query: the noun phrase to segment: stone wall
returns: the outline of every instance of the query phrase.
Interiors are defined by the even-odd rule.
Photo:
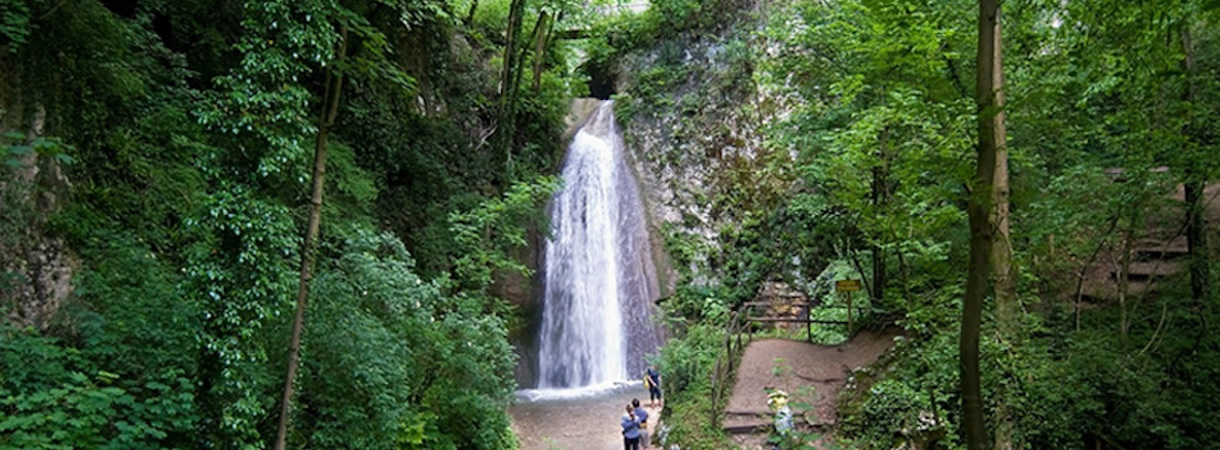
[[[60,210],[64,199],[69,195],[70,185],[57,160],[34,151],[12,152],[13,146],[27,146],[46,134],[47,112],[36,100],[22,95],[21,71],[5,48],[0,48],[0,97],[0,133],[23,137],[18,138],[6,137],[0,147],[0,159],[5,159],[0,171],[0,309],[5,310],[7,321],[16,326],[45,330],[73,290],[71,282],[79,262],[62,239],[50,235],[46,230],[47,219]]]

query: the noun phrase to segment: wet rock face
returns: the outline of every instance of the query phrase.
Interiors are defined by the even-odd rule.
[[[738,221],[743,205],[725,201],[729,197],[750,199],[792,189],[792,181],[766,179],[766,166],[776,159],[795,159],[795,149],[765,147],[765,128],[788,115],[796,98],[785,94],[781,86],[762,80],[754,65],[760,56],[753,52],[766,52],[773,45],[749,31],[757,27],[759,19],[743,19],[717,35],[696,37],[686,36],[631,55],[618,62],[618,87],[623,94],[619,106],[629,110],[624,128],[632,164],[642,187],[655,239],[663,242],[668,232],[697,237],[709,246],[716,246],[723,226]],[[667,281],[671,293],[676,279],[671,269]],[[702,266],[700,254],[691,265]],[[698,282],[699,267],[692,267]]]
[[[9,322],[18,327],[33,327],[41,331],[47,328],[65,300],[72,292],[71,277],[78,265],[76,259],[60,239],[36,237],[14,249],[5,258],[3,269],[5,286],[0,289],[0,301],[12,307],[8,316]]]
[[[4,225],[0,239],[0,304],[8,310],[6,319],[13,325],[45,330],[73,290],[70,279],[80,263],[62,239],[49,235],[44,228],[47,219],[60,210],[63,199],[68,197],[70,186],[56,159],[33,152],[17,157],[15,165],[0,169],[0,220]],[[43,135],[46,117],[45,109],[36,107],[29,122],[22,121],[24,111],[16,95],[4,95],[0,102],[5,112],[0,131],[26,130],[27,140],[32,140]],[[4,89],[7,94],[16,91]]]

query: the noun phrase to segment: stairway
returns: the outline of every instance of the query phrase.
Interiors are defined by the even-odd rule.
[[[1142,295],[1156,288],[1157,283],[1187,270],[1188,246],[1182,227],[1184,196],[1184,189],[1179,185],[1175,192],[1167,196],[1163,203],[1151,206],[1148,211],[1149,218],[1144,229],[1137,232],[1143,237],[1132,244],[1129,264],[1126,275],[1127,295]],[[1097,304],[1118,299],[1123,276],[1121,239],[1116,239],[1109,247],[1102,250],[1094,263],[1085,271],[1085,278],[1081,287],[1081,298],[1087,304]],[[1220,184],[1211,184],[1204,190],[1205,218],[1211,224],[1217,223],[1220,219]]]

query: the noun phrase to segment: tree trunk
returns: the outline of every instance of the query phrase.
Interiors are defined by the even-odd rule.
[[[328,134],[334,122],[338,107],[343,80],[343,73],[332,73],[333,64],[326,72],[323,107],[318,120],[318,134],[316,139],[310,213],[301,251],[301,263],[296,306],[293,324],[287,373],[283,394],[275,450],[281,450],[285,448],[296,374],[298,368],[301,338],[313,259],[313,249],[319,230],[323,198]],[[336,61],[341,61],[345,58],[347,39],[347,28],[340,26],[341,38]]]
[[[884,128],[879,135],[879,144],[877,152],[878,163],[872,170],[872,201],[875,214],[881,215],[881,211],[885,209],[888,204],[888,153],[886,148],[888,132]],[[872,280],[873,288],[871,292],[874,305],[878,305],[884,302],[886,281],[886,268],[885,253],[883,248],[879,243],[872,246]]]
[[[910,309],[913,302],[910,289],[910,276],[909,267],[905,260],[904,249],[900,245],[895,252],[898,258],[899,268],[899,273],[901,277],[902,290],[903,294],[903,300],[907,308]],[[911,230],[909,226],[907,240],[911,238]],[[892,233],[896,241],[900,239],[896,233]]]
[[[985,117],[992,123],[993,143],[995,154],[995,172],[993,176],[993,206],[990,219],[994,232],[991,254],[996,306],[997,325],[1002,339],[1007,339],[1018,331],[1019,326],[1018,315],[1019,307],[1015,284],[1016,268],[1012,261],[1013,252],[1010,234],[1008,154],[1006,140],[1005,103],[1000,12],[998,6],[995,13],[993,59],[993,85],[991,89],[994,94],[993,113]]]
[[[523,19],[525,0],[512,0],[510,6],[508,27],[502,67],[497,132],[499,136],[497,148],[499,153],[497,158],[502,165],[501,172],[502,181],[507,182],[511,168],[513,137],[515,133],[515,108],[513,100],[515,73],[516,68],[519,64],[516,52]]]
[[[522,45],[517,60],[517,66],[514,70],[512,83],[508,94],[510,103],[515,104],[517,96],[518,89],[521,83],[521,79],[524,72],[524,64],[526,57],[531,49],[529,45]],[[523,41],[530,42],[536,41],[542,34],[541,28],[548,17],[548,13],[542,10],[537,18],[529,36],[529,37]],[[539,56],[535,53],[535,59]]]
[[[1185,177],[1184,184],[1186,207],[1186,228],[1192,296],[1197,302],[1207,298],[1210,292],[1210,268],[1206,237],[1206,219],[1204,215],[1204,202],[1205,176],[1194,161],[1188,161],[1185,165]],[[1183,67],[1187,77],[1187,88],[1184,93],[1184,99],[1191,109],[1188,122],[1183,132],[1189,140],[1194,140],[1191,136],[1197,127],[1194,111],[1195,92],[1196,88],[1194,80],[1196,69],[1193,42],[1188,23],[1181,29],[1181,41],[1184,53]],[[1196,152],[1194,156],[1201,156]]]
[[[466,16],[463,23],[467,26],[470,26],[473,22],[474,17],[476,12],[479,5],[479,0],[473,0],[469,8]]]
[[[855,251],[850,240],[846,240],[845,245],[849,256],[854,267],[862,279],[866,276],[859,258],[857,251]],[[872,285],[870,281],[866,279],[860,281],[864,288],[864,292],[872,298]]]
[[[1209,296],[1210,290],[1210,266],[1206,238],[1206,220],[1203,214],[1204,184],[1201,180],[1190,180],[1185,185],[1187,209],[1187,238],[1192,295],[1194,299],[1201,301]]]
[[[511,0],[508,25],[501,77],[500,94],[501,98],[499,115],[503,116],[507,107],[510,106],[507,101],[513,79],[514,69],[518,63],[516,59],[517,42],[521,31],[525,0]]]
[[[536,37],[533,70],[533,80],[532,87],[535,93],[539,93],[541,89],[541,76],[546,49],[553,31],[555,21],[550,18],[545,11],[540,14],[539,24],[536,26]],[[537,31],[538,26],[545,27],[546,31],[545,33]]]
[[[1118,279],[1120,315],[1120,345],[1125,351],[1129,324],[1127,300],[1130,288],[1130,279],[1131,255],[1133,251],[1133,245],[1135,229],[1137,221],[1137,217],[1134,213],[1130,220],[1129,228],[1124,234],[1122,252],[1120,256],[1120,267]]]
[[[998,147],[996,123],[998,114],[996,73],[1000,63],[997,54],[999,39],[999,9],[997,0],[980,0],[976,90],[979,137],[977,152],[977,167],[968,208],[971,236],[970,259],[963,307],[959,347],[960,355],[963,416],[962,420],[967,446],[971,450],[979,450],[987,447],[981,393],[981,379],[979,365],[979,339],[983,300],[987,292],[992,260],[992,248],[996,227],[991,221],[994,216],[995,187]]]

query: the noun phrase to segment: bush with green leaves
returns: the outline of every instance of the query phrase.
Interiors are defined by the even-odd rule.
[[[502,319],[487,314],[480,299],[462,295],[447,296],[438,282],[422,280],[414,271],[414,264],[401,243],[391,236],[360,230],[343,244],[342,257],[320,271],[313,288],[310,318],[303,345],[304,364],[295,424],[300,444],[310,447],[415,448],[451,447],[488,449],[509,448],[513,445],[505,410],[515,386],[509,374],[516,363]]]
[[[710,323],[691,324],[680,336],[671,337],[656,359],[657,370],[662,374],[662,385],[665,397],[665,423],[669,428],[667,442],[693,448],[725,448],[728,444],[727,437],[717,425],[708,420],[715,412],[712,405],[714,391],[711,379],[718,355],[723,352],[723,326]]]

